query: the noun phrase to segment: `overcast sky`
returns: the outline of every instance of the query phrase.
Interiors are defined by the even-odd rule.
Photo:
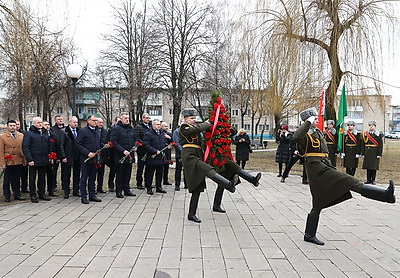
[[[116,3],[119,1],[105,0],[30,0],[31,7],[40,12],[42,16],[49,18],[49,26],[54,26],[55,31],[66,27],[67,34],[74,39],[75,44],[81,51],[82,56],[80,59],[82,64],[87,61],[90,70],[94,69],[97,56],[102,47],[101,33],[105,33],[109,28],[108,24],[111,22],[112,10],[109,3]],[[383,80],[385,82],[400,87],[400,75],[398,67],[400,63],[400,45],[399,48],[382,67],[384,67]],[[394,100],[393,104],[400,104],[400,90],[392,87],[385,87],[386,92],[392,94]],[[139,3],[141,0],[132,0]],[[151,3],[156,1],[149,1]]]

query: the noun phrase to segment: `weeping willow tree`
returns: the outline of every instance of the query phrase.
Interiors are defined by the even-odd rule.
[[[278,36],[297,41],[314,50],[309,62],[315,70],[320,70],[325,76],[325,80],[328,85],[326,91],[326,113],[328,118],[336,119],[335,107],[336,95],[339,86],[344,77],[351,88],[356,88],[360,94],[381,93],[382,87],[380,80],[381,72],[378,67],[382,58],[380,55],[385,44],[391,43],[390,39],[395,31],[395,21],[392,15],[393,11],[393,3],[399,1],[391,0],[371,0],[367,1],[341,0],[280,0],[270,1],[262,0],[256,13],[265,14],[265,19],[261,24],[267,33],[273,33]]]

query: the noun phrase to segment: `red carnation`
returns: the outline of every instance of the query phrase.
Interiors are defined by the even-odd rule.
[[[217,152],[218,150],[218,153],[222,154],[224,152],[222,148],[218,148]]]
[[[211,116],[209,120],[212,122],[216,121],[215,120],[215,117],[213,116]]]
[[[220,166],[220,168],[223,164],[223,162],[221,161],[219,162],[218,162],[217,166]]]
[[[11,162],[13,158],[13,156],[11,155],[6,155],[5,158],[5,160]]]
[[[212,136],[211,132],[206,132],[205,134],[205,138],[208,139],[210,139]]]
[[[218,109],[219,104],[218,103],[214,103],[213,107],[215,110]]]
[[[219,97],[217,97],[216,100],[218,104],[221,104],[222,103],[222,99]]]
[[[216,139],[214,142],[215,144],[220,145],[221,143],[220,139]]]
[[[173,164],[173,160],[169,160],[169,164],[172,165]]]
[[[107,143],[109,146],[109,148],[113,148],[114,146],[112,142],[113,141],[108,141]]]
[[[171,145],[175,147],[179,145],[175,142],[172,142]]]
[[[52,139],[50,139],[50,142],[52,143],[56,142]]]
[[[216,153],[215,152],[211,152],[209,155],[210,158],[213,159],[216,157]]]
[[[135,144],[138,146],[142,146],[144,145],[140,142],[138,141],[137,140]]]
[[[48,154],[48,158],[51,160],[56,160],[57,158],[57,154],[54,152],[50,152],[52,153]]]
[[[220,134],[220,131],[219,130],[215,130],[214,132],[214,136],[215,134],[216,136]]]
[[[218,163],[218,159],[213,159],[212,164],[214,166],[216,166]]]

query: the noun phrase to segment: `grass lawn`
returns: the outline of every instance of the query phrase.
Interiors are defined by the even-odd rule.
[[[400,159],[400,140],[392,139],[387,139],[384,145],[383,156],[381,159],[380,168],[377,173],[376,181],[383,184],[388,183],[389,178],[400,184],[400,169],[399,165]],[[269,141],[267,149],[263,149],[263,151],[258,151],[254,150],[250,155],[250,159],[246,165],[246,169],[268,172],[274,172],[278,173],[278,165],[275,161],[275,157],[277,145],[274,141]],[[362,181],[366,181],[366,170],[362,169],[362,158],[359,162],[359,167],[356,172],[356,177]],[[292,169],[289,175],[302,175],[302,167],[298,162]],[[338,159],[338,169],[345,172],[345,168],[341,166],[341,159]]]

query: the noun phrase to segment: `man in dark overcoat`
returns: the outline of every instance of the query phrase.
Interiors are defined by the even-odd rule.
[[[353,176],[355,175],[356,169],[358,167],[359,159],[361,152],[361,137],[359,132],[355,129],[355,125],[354,121],[347,121],[347,129],[344,133],[344,149],[343,147],[344,152],[342,154],[342,158],[344,158],[344,166],[346,169],[346,173]]]
[[[294,135],[294,139],[298,146],[300,154],[305,157],[305,163],[308,176],[310,189],[312,197],[312,208],[307,218],[304,240],[310,242],[320,245],[325,243],[316,238],[316,234],[321,210],[344,201],[352,197],[350,190],[359,193],[365,197],[383,202],[391,203],[395,203],[394,188],[394,184],[391,180],[387,189],[367,185],[350,175],[337,170],[331,163],[328,157],[328,148],[322,132],[317,128],[318,124],[317,111],[313,108],[300,112],[300,117],[304,122],[296,131]]]
[[[329,154],[329,158],[331,162],[332,165],[336,167],[337,152],[338,136],[337,132],[334,126],[336,121],[332,120],[327,120],[327,127],[324,132],[324,138],[327,143]]]
[[[81,202],[84,204],[89,204],[89,201],[100,202],[103,201],[96,197],[95,187],[95,183],[97,171],[97,158],[96,151],[100,150],[101,144],[101,138],[100,133],[97,129],[97,119],[95,115],[90,115],[87,120],[88,125],[80,130],[77,138],[76,145],[80,153],[81,170],[82,172],[79,187],[80,185]]]
[[[49,192],[49,196],[55,196],[55,192],[57,191],[57,174],[60,162],[66,158],[65,152],[65,146],[64,146],[66,138],[64,121],[62,115],[57,115],[54,117],[55,123],[51,128],[50,127],[51,131],[49,131],[52,135],[51,139],[55,142],[52,142],[53,146],[53,152],[55,152],[57,156],[57,160],[53,161],[52,167],[49,167],[48,171],[52,171],[52,174],[48,173],[48,177],[54,179],[50,182],[53,187],[53,192]],[[49,180],[48,183],[49,185]]]
[[[138,157],[137,166],[136,177],[137,189],[142,190],[146,188],[143,185],[143,175],[146,165],[146,159],[142,159],[146,155],[146,151],[145,146],[143,146],[139,145],[136,152],[137,152],[137,159]],[[135,133],[135,137],[136,141],[143,144],[144,135],[151,129],[151,118],[149,114],[145,113],[142,115],[142,119],[140,123],[136,125],[134,129]]]
[[[196,123],[197,110],[191,108],[187,108],[182,111],[182,115],[184,118],[184,122],[179,129],[180,139],[179,139],[183,149],[182,154],[182,160],[184,171],[188,186],[189,192],[192,194],[189,206],[188,220],[200,223],[201,221],[196,215],[200,193],[203,192],[206,187],[205,177],[207,176],[224,188],[231,192],[235,192],[235,187],[238,181],[238,175],[234,174],[231,181],[216,172],[212,166],[203,161],[203,143],[201,133],[206,130],[212,125],[208,122],[200,123]],[[236,163],[232,162],[238,167],[240,168]]]
[[[130,184],[132,169],[132,165],[134,162],[134,154],[132,150],[135,145],[134,129],[130,124],[129,113],[124,113],[120,115],[120,119],[117,123],[111,130],[111,136],[110,138],[114,146],[114,160],[116,164],[116,198],[123,198],[123,196],[135,196],[137,195],[130,191]]]
[[[81,167],[79,150],[77,148],[76,143],[77,139],[80,129],[78,126],[78,119],[76,116],[72,116],[69,121],[69,124],[65,127],[66,138],[65,143],[63,146],[66,157],[61,160],[61,176],[62,188],[64,192],[64,198],[68,200],[70,193],[71,173],[72,175],[72,188],[73,196],[80,197],[79,189],[80,173]]]
[[[47,132],[43,131],[43,123],[41,117],[34,117],[32,125],[29,130],[29,131],[25,133],[23,140],[23,152],[29,167],[29,182],[30,198],[33,203],[38,203],[36,192],[37,190],[39,199],[48,201],[51,199],[45,195],[45,180],[46,172],[49,162],[49,158],[48,156],[51,152],[51,148],[50,139]],[[38,176],[37,184],[37,188],[35,183],[36,181],[36,176]]]
[[[364,158],[362,168],[367,170],[367,179],[366,184],[375,184],[376,174],[377,170],[379,170],[379,163],[382,156],[383,150],[383,137],[382,133],[376,130],[376,121],[371,121],[367,124],[369,125],[369,130],[362,133],[361,155],[362,154]]]

